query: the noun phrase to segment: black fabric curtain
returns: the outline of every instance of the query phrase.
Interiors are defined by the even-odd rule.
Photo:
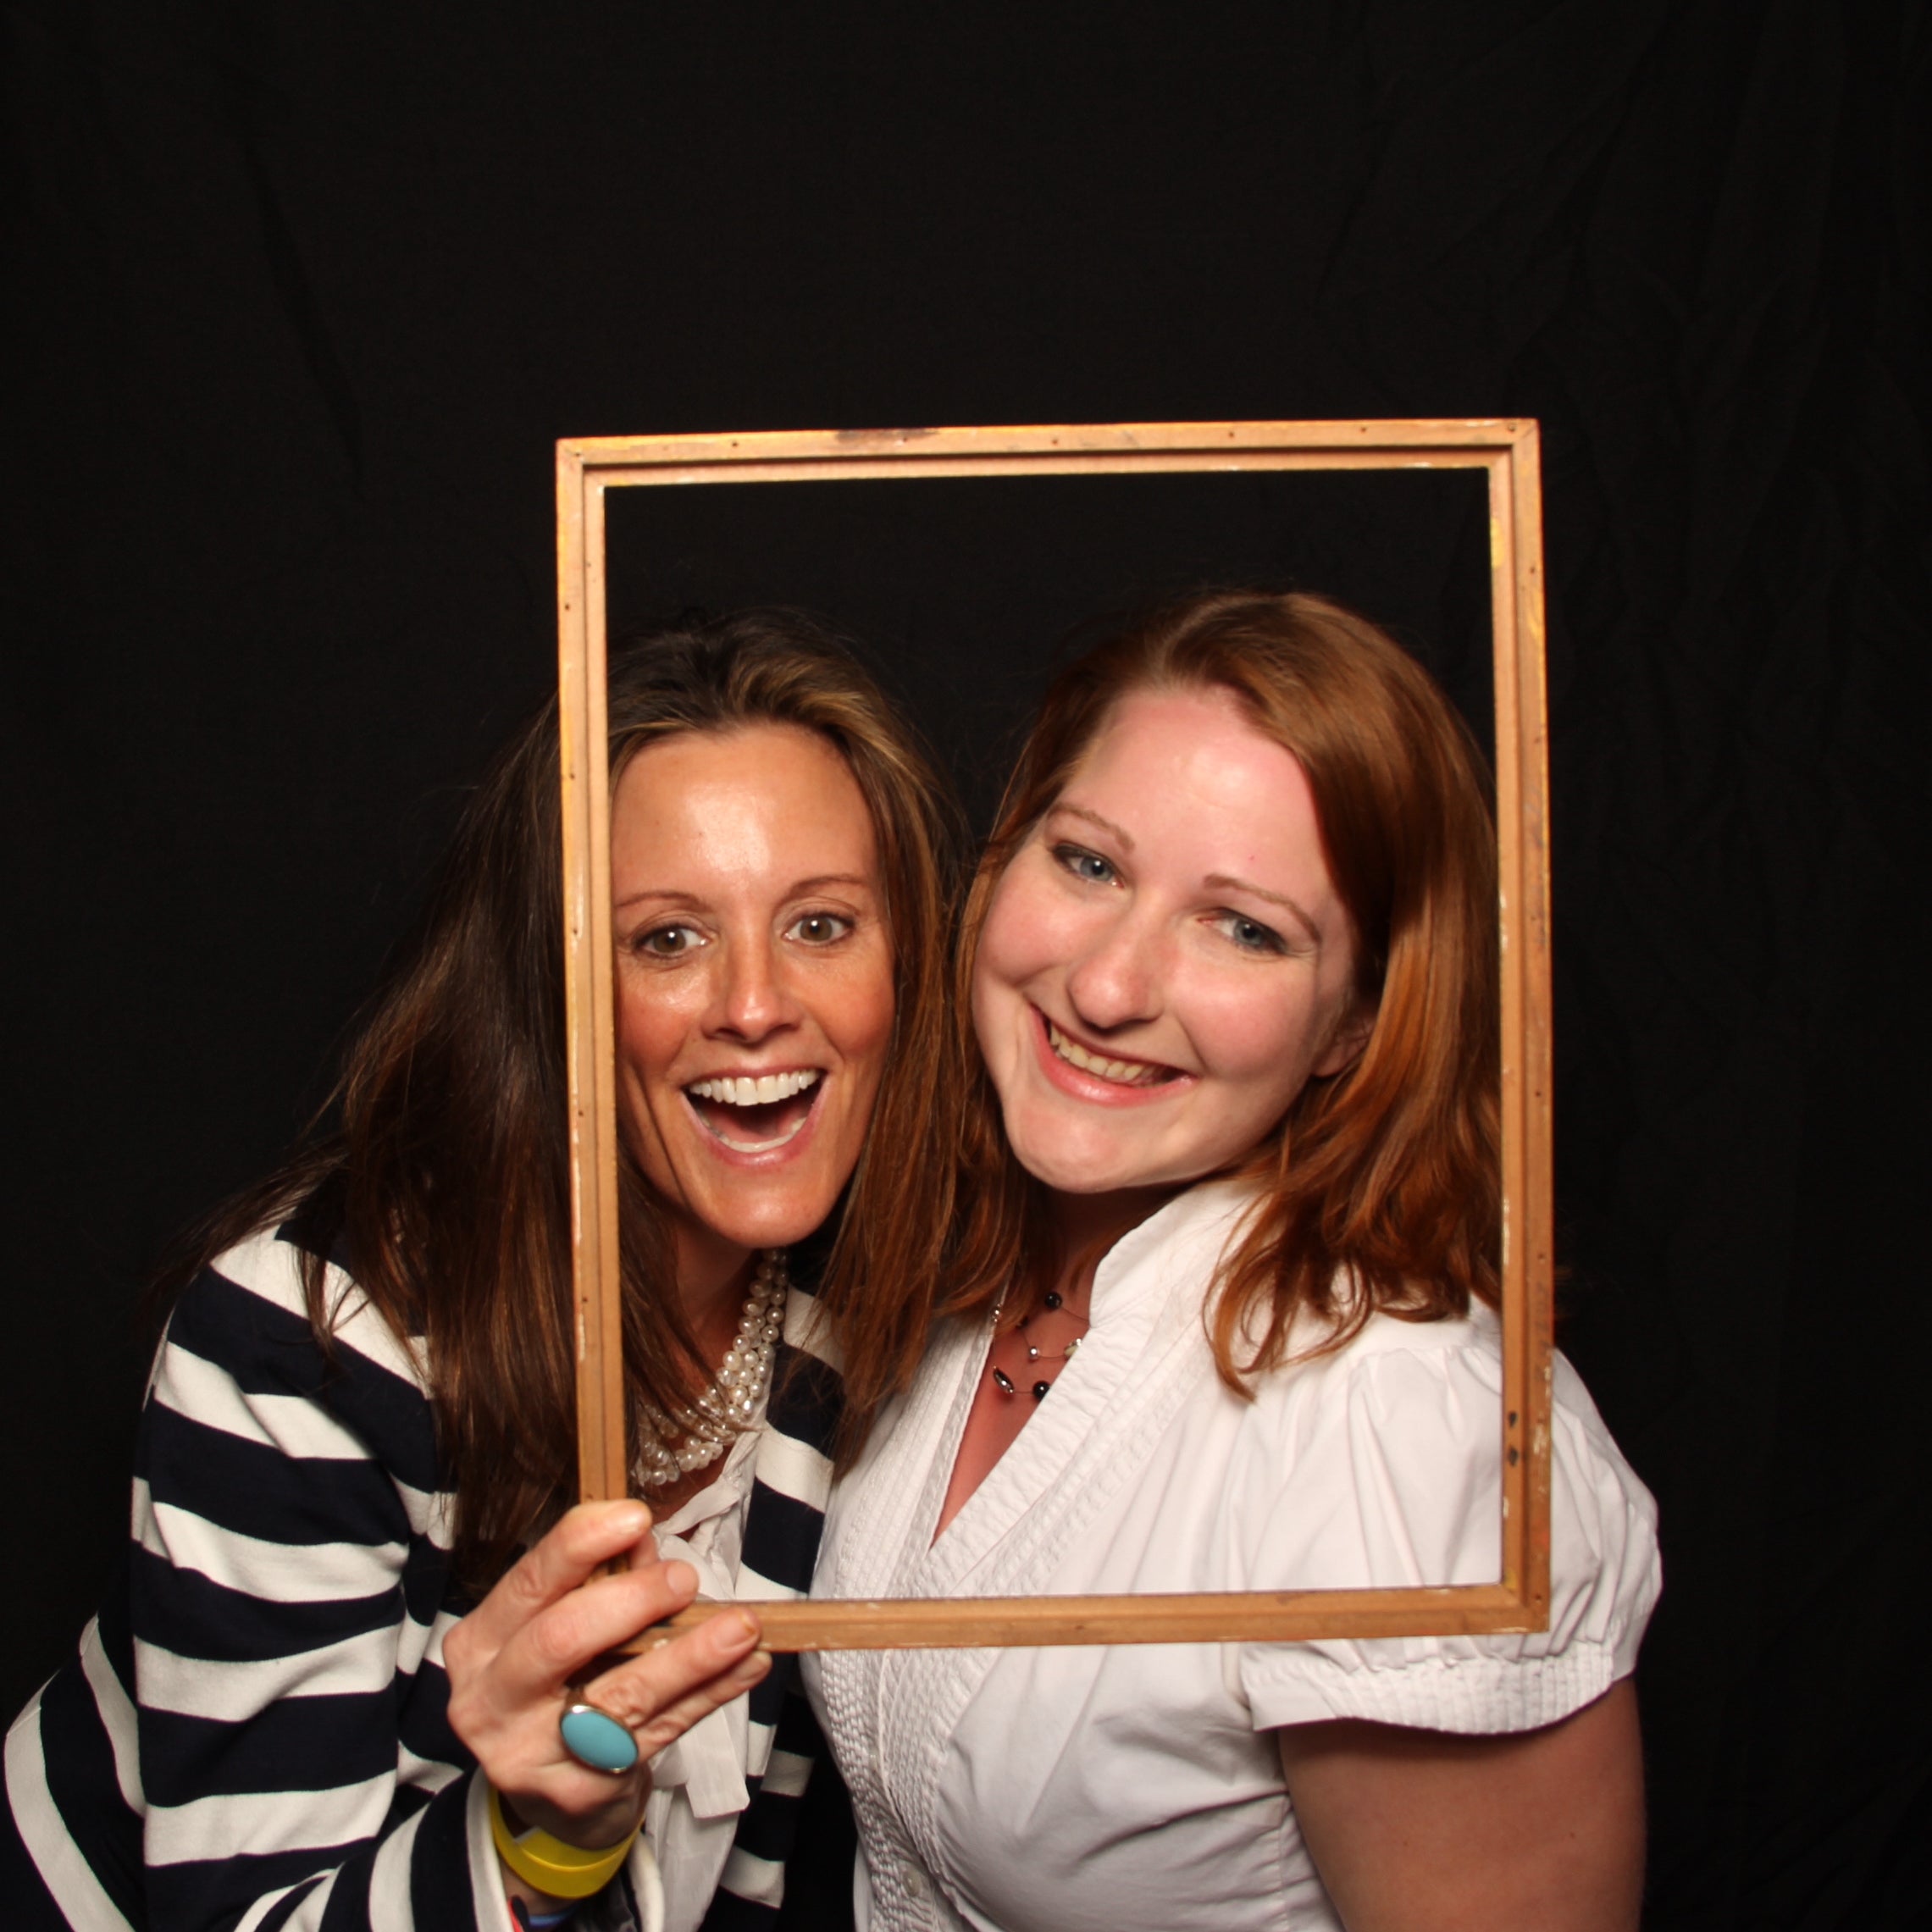
[[[14,1540],[8,1708],[58,1661],[115,1560],[146,1346],[134,1304],[169,1232],[263,1168],[296,1130],[488,746],[551,676],[551,444],[562,435],[799,426],[1368,415],[1535,415],[1546,435],[1565,1345],[1664,1510],[1668,1588],[1641,1668],[1654,1830],[1649,1923],[1661,1928],[1907,1927],[1932,1920],[1932,1697],[1921,1625],[1931,1328],[1924,1259],[1929,905],[1921,855],[1928,644],[1926,11],[1890,0],[1571,0],[1036,8],[1018,25],[973,8],[250,0],[19,0],[6,12],[4,679],[11,1102],[3,1402]],[[876,642],[914,691],[947,691],[944,596],[851,531],[839,580],[892,585]],[[1048,603],[1059,577],[1046,545],[1015,580]],[[1023,680],[1034,632],[1015,623],[1004,647]]]

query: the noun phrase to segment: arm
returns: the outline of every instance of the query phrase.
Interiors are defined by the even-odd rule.
[[[590,1846],[623,1836],[628,1821],[601,1816],[574,1833],[562,1815],[584,1802],[545,1804],[544,1778],[515,1754],[545,1729],[555,1755],[562,1678],[589,1656],[689,1598],[688,1572],[655,1563],[579,1590],[595,1563],[639,1544],[648,1517],[639,1505],[572,1513],[439,1647],[442,1531],[429,1409],[401,1349],[357,1317],[331,1365],[319,1359],[288,1261],[264,1241],[230,1258],[240,1281],[204,1275],[175,1310],[141,1426],[130,1588],[148,1918],[158,1932],[199,1932],[284,1900],[290,1928],[412,1927],[418,1901],[436,1901],[435,1924],[507,1932],[497,1860],[473,1800],[473,1753],[531,1802],[531,1821]],[[656,1716],[672,1735],[709,1705],[700,1689],[720,1674],[711,1648],[678,1642],[626,1668],[637,1683],[591,1687],[624,1716]],[[518,1746],[506,1757],[501,1723],[474,1724],[478,1686],[499,1720],[508,1681]]]
[[[414,1868],[466,1903],[471,1889],[460,1762],[440,1716],[440,1670],[434,1656],[436,1475],[426,1402],[398,1367],[345,1348],[333,1382],[310,1335],[291,1254],[262,1239],[196,1280],[174,1310],[158,1362],[138,1444],[129,1599],[143,1824],[144,1900],[152,1924],[175,1932],[233,1923],[259,1902],[285,1898],[294,1926],[317,1922],[325,1909],[352,1926],[408,1897]],[[400,1789],[399,1764],[407,1746],[429,1769],[412,1791]],[[411,1577],[431,1597],[410,1611]]]
[[[1276,1732],[1291,1799],[1309,1849],[1348,1932],[1633,1932],[1640,1921],[1644,1838],[1641,1763],[1634,1686],[1628,1679],[1561,1722],[1530,1732],[1471,1737],[1350,1719],[1290,1726]]]

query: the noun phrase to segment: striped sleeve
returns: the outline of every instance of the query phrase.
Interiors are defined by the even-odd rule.
[[[447,1726],[440,1640],[455,1614],[446,1608],[449,1498],[439,1472],[429,1408],[410,1354],[340,1278],[337,1346],[326,1355],[312,1336],[294,1248],[266,1234],[231,1252],[191,1285],[174,1314],[155,1365],[138,1441],[125,1587],[89,1632],[78,1660],[36,1700],[36,1735],[8,1748],[8,1793],[21,1838],[54,1899],[76,1929],[147,1926],[157,1932],[489,1926],[509,1924],[486,1825],[479,1832],[471,1763]]]
[[[299,1252],[285,1231],[244,1243],[192,1283],[174,1310],[155,1365],[139,1435],[126,1569],[72,1662],[46,1686],[8,1734],[5,1768],[13,1833],[0,1841],[0,1877],[31,1865],[37,1897],[10,1903],[25,1929],[62,1923],[76,1932],[507,1932],[512,1923],[489,1830],[484,1780],[449,1726],[440,1642],[464,1608],[451,1592],[448,1563],[451,1503],[418,1365],[342,1275],[331,1273],[334,1348],[317,1346],[302,1293]],[[763,1601],[802,1595],[810,1583],[829,1481],[840,1383],[811,1296],[793,1294],[748,1510],[739,1594]],[[789,1658],[751,1693],[746,1808],[706,1924],[717,1932],[774,1926],[818,1740]],[[662,1913],[647,1852],[578,1918],[587,1932],[656,1925]]]

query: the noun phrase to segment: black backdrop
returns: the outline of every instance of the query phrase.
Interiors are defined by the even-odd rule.
[[[5,700],[11,1115],[5,1343],[10,1705],[58,1660],[113,1560],[143,1362],[133,1298],[165,1232],[264,1165],[296,1127],[485,749],[551,675],[551,443],[559,435],[904,423],[1522,412],[1544,423],[1551,587],[1560,1198],[1571,1309],[1562,1337],[1664,1509],[1669,1585],[1641,1668],[1654,1813],[1651,1924],[1664,1928],[1907,1926],[1932,1917],[1932,1702],[1916,1579],[1926,1527],[1928,1309],[1923,1233],[1928,910],[1918,850],[1927,656],[1926,20],[1917,5],[1691,0],[1044,7],[1021,28],[971,8],[571,0],[518,8],[374,0],[21,0],[7,12]],[[929,703],[949,689],[943,601],[889,556],[883,648]],[[1026,567],[1050,599],[1054,546],[1037,542]]]

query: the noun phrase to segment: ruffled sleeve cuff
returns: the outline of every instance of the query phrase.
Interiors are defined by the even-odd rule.
[[[1372,1646],[1357,1646],[1353,1661],[1309,1647],[1298,1657],[1281,1650],[1250,1651],[1243,1658],[1241,1677],[1259,1730],[1349,1718],[1470,1735],[1524,1731],[1557,1722],[1598,1697],[1628,1670],[1610,1646],[1576,1645],[1559,1655],[1527,1658],[1443,1652],[1378,1663],[1360,1655]]]
[[[1242,1465],[1233,1500],[1248,1588],[1372,1588],[1493,1582],[1501,1569],[1500,1362],[1493,1319],[1430,1325],[1374,1322],[1350,1348],[1284,1375],[1256,1401],[1251,1420],[1258,1451]],[[1239,1675],[1257,1730],[1345,1718],[1469,1734],[1518,1731],[1554,1723],[1599,1697],[1630,1669],[1660,1586],[1653,1503],[1610,1438],[1575,1371],[1558,1358],[1552,1423],[1550,1619],[1544,1631],[1510,1635],[1397,1638],[1240,1647]]]

